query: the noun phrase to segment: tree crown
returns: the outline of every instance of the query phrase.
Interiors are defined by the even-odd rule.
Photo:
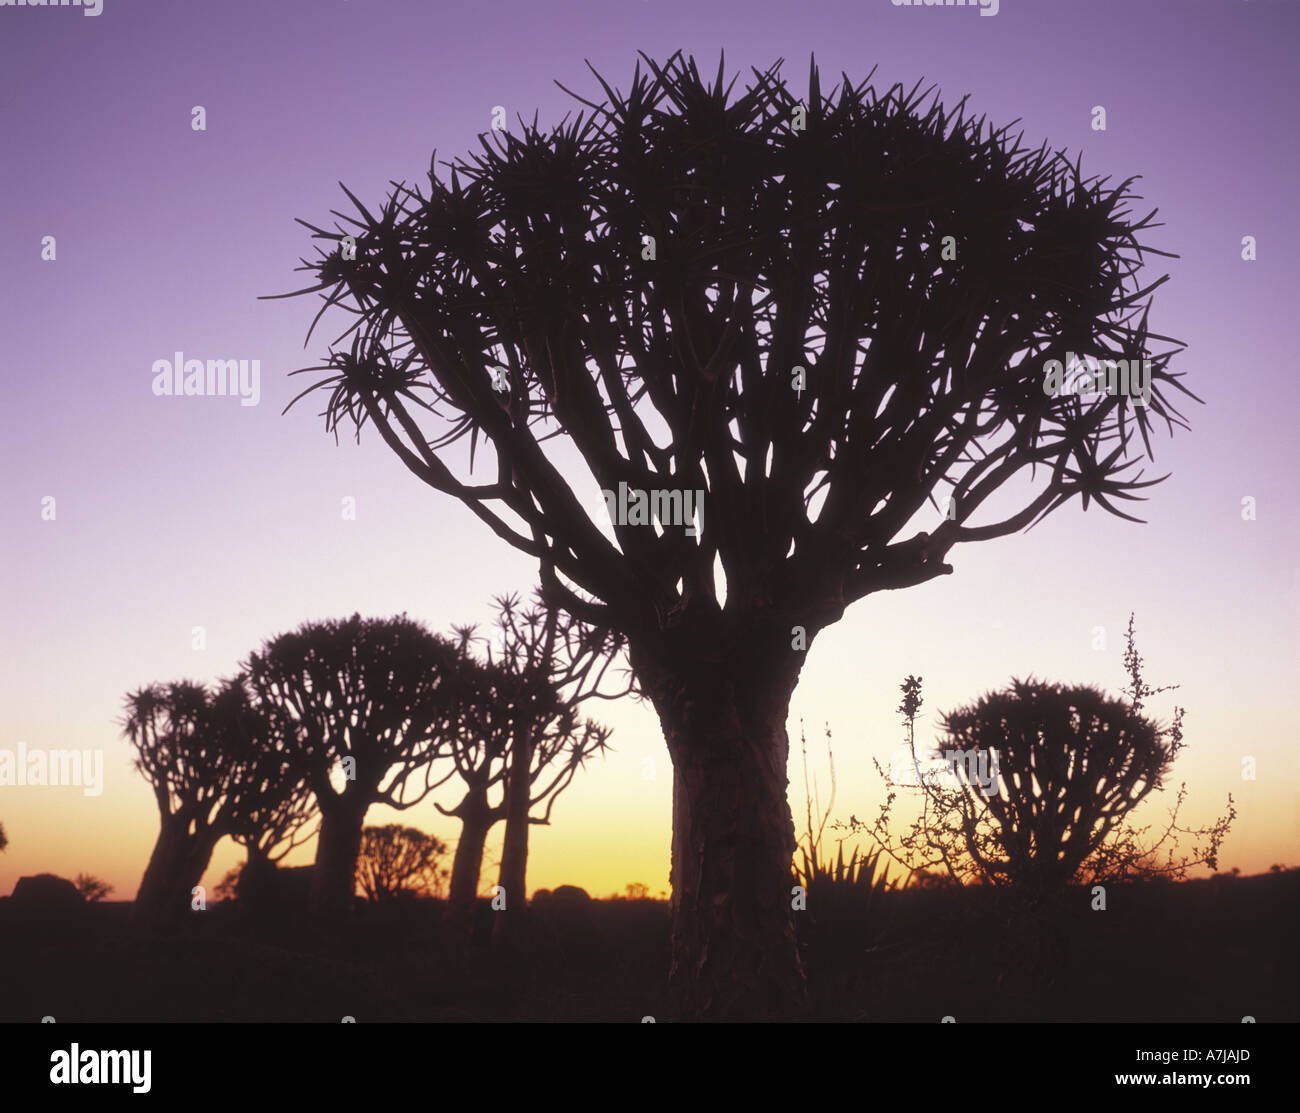
[[[1059,153],[1021,147],[1020,137],[927,99],[930,91],[844,82],[826,97],[812,63],[807,101],[795,98],[775,64],[732,100],[721,62],[712,85],[680,54],[636,73],[626,96],[598,77],[606,98],[548,131],[521,121],[519,133],[498,132],[443,182],[431,163],[428,193],[401,183],[376,215],[355,198],[348,231],[308,227],[331,248],[305,264],[326,302],[356,316],[319,370],[328,429],[372,422],[411,472],[462,501],[500,536],[540,560],[543,579],[572,612],[632,633],[677,633],[682,647],[725,651],[765,621],[788,637],[791,622],[818,630],[867,593],[920,583],[953,570],[943,559],[953,545],[1020,531],[1076,496],[1129,518],[1115,503],[1156,481],[1128,474],[1134,428],[1149,454],[1153,419],[1185,426],[1167,388],[1189,393],[1168,364],[1180,344],[1148,331],[1149,295],[1165,278],[1142,286],[1136,275],[1150,249],[1137,241],[1156,215],[1130,220],[1131,178],[1110,189]],[[702,522],[598,522],[569,481],[577,454],[601,491],[701,492]],[[1044,363],[1076,357],[1149,361],[1152,388],[1146,406],[1123,394],[1045,394]],[[1044,487],[1015,514],[978,522],[980,507],[1012,478],[1040,479]],[[478,485],[458,475],[449,446],[467,436],[469,472],[481,444],[495,456],[492,478]],[[899,537],[939,491],[952,498],[955,511],[930,530]]]

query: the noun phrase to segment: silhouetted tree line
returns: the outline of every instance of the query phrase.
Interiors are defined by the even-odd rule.
[[[563,614],[538,593],[535,605],[524,609],[513,595],[497,598],[496,640],[477,638],[474,627],[456,627],[454,639],[442,638],[408,617],[312,622],[271,639],[241,663],[238,674],[211,687],[187,681],[149,685],[128,695],[124,732],[136,751],[136,767],[152,786],[160,815],[160,831],[135,900],[136,919],[157,925],[170,924],[185,912],[220,840],[228,836],[246,848],[248,880],[261,877],[294,846],[317,836],[308,907],[328,923],[348,915],[358,882],[375,898],[394,894],[443,852],[440,842],[415,839],[407,827],[364,829],[365,815],[375,803],[407,810],[456,777],[467,787],[461,804],[441,811],[463,822],[451,875],[449,913],[462,929],[472,916],[487,833],[498,820],[506,821],[506,851],[501,867],[507,917],[524,903],[529,825],[549,822],[553,802],[588,757],[605,749],[609,728],[578,714],[579,704],[595,695],[618,698],[601,687],[623,644],[617,636]]]

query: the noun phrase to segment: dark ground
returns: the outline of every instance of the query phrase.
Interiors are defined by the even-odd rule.
[[[507,958],[483,948],[467,960],[452,960],[442,940],[441,904],[426,900],[388,909],[362,908],[345,943],[329,948],[304,946],[307,924],[251,925],[234,904],[213,904],[170,937],[145,937],[131,930],[129,903],[100,903],[54,918],[38,919],[0,899],[0,1021],[202,1021],[389,1021],[671,1019],[663,994],[669,947],[667,904],[654,901],[597,901],[559,925],[548,913],[533,913],[530,950]],[[802,919],[814,1019],[938,1022],[946,1014],[961,1022],[1025,1020],[1075,1021],[1240,1022],[1245,1015],[1262,1022],[1297,1021],[1300,870],[1277,874],[1108,889],[1106,911],[1093,912],[1088,890],[1076,890],[1056,914],[1013,917],[989,891],[910,890],[885,895],[872,929]],[[489,928],[493,914],[483,901],[480,928]]]

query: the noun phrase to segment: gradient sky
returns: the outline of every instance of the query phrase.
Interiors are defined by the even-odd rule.
[[[1253,872],[1300,858],[1296,691],[1298,610],[1295,348],[1298,4],[1275,2],[1002,2],[995,18],[964,8],[896,8],[887,0],[781,3],[632,0],[473,3],[104,0],[104,10],[1,8],[0,359],[8,395],[0,448],[1,747],[102,748],[106,790],[90,799],[78,788],[0,787],[0,816],[12,844],[0,858],[0,895],[23,874],[92,872],[133,896],[157,830],[156,808],[116,724],[125,692],[152,681],[217,679],[266,638],[313,618],[406,612],[436,628],[489,618],[493,592],[531,589],[536,569],[454,501],[420,484],[373,434],[335,446],[313,400],[280,414],[303,383],[286,372],[318,361],[339,326],[302,345],[316,301],[256,301],[306,284],[292,268],[316,250],[295,216],[328,226],[330,209],[347,209],[340,179],[366,203],[382,201],[390,179],[421,180],[434,147],[442,160],[470,153],[497,106],[547,124],[577,106],[554,83],[600,98],[584,60],[626,90],[639,49],[659,60],[682,48],[711,76],[724,48],[729,75],[783,58],[795,94],[806,95],[809,53],[815,52],[827,92],[844,70],[857,83],[877,64],[876,88],[923,78],[1000,126],[1020,117],[1027,144],[1082,151],[1086,173],[1143,177],[1138,190],[1165,223],[1147,241],[1182,258],[1153,260],[1143,277],[1173,276],[1157,294],[1151,328],[1189,343],[1176,367],[1207,404],[1183,406],[1193,431],[1158,437],[1152,475],[1174,472],[1128,524],[1072,502],[1029,534],[955,548],[953,576],[858,603],[814,644],[792,707],[792,802],[803,815],[798,724],[807,721],[811,767],[826,798],[825,724],[835,734],[836,817],[873,815],[883,795],[870,759],[886,762],[899,745],[898,686],[908,672],[925,677],[924,738],[933,737],[934,716],[1019,676],[1121,688],[1124,623],[1134,610],[1149,683],[1182,685],[1150,706],[1163,719],[1183,703],[1187,748],[1174,772],[1189,785],[1185,821],[1211,823],[1231,791],[1240,812],[1220,864]],[[667,888],[671,809],[669,761],[652,711],[628,704],[608,711],[615,752],[580,775],[533,838],[529,888],[576,883],[601,896],[634,881]],[[229,398],[155,398],[150,367],[180,349],[187,357],[260,359],[263,397],[253,408]],[[401,818],[453,841],[458,828],[424,802]],[[206,876],[211,886],[242,857],[227,841]],[[1092,106],[1107,108],[1107,131],[1090,130]],[[207,108],[207,131],[191,131],[192,106]],[[1244,235],[1257,237],[1258,260],[1241,260]],[[45,235],[57,237],[57,261],[40,259]],[[41,498],[57,498],[57,520],[42,521]],[[342,497],[356,498],[356,521],[341,520]],[[207,649],[191,649],[192,627],[206,628]],[[482,880],[493,884],[497,828]],[[1256,759],[1257,780],[1242,780],[1244,757]],[[1256,521],[1242,520],[1244,497],[1256,499]]]

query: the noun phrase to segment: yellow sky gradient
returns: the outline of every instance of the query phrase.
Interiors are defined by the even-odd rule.
[[[815,642],[791,711],[790,801],[800,835],[806,810],[799,737],[802,716],[808,741],[808,768],[824,806],[831,790],[824,727],[832,729],[837,785],[831,820],[872,819],[885,794],[871,758],[887,765],[903,744],[897,686],[908,671],[925,676],[925,704],[918,722],[918,745],[935,739],[935,709],[949,710],[1018,675],[1099,685],[1116,695],[1126,679],[1121,669],[1125,614],[1114,607],[1096,610],[1108,648],[1093,650],[1093,626],[1079,623],[1063,646],[1041,632],[1053,608],[1000,619],[990,591],[980,602],[968,596],[962,623],[944,622],[945,598],[957,585],[961,571],[929,590],[895,593],[867,600]],[[1147,659],[1147,680],[1156,684],[1182,681],[1182,689],[1155,697],[1147,709],[1166,722],[1176,701],[1187,707],[1186,748],[1174,770],[1173,786],[1185,779],[1189,790],[1181,821],[1188,826],[1205,826],[1222,814],[1230,791],[1240,814],[1224,845],[1219,868],[1253,873],[1300,860],[1300,802],[1288,738],[1294,736],[1294,711],[1234,700],[1233,693],[1206,683],[1214,667],[1178,669],[1167,664],[1179,639],[1138,616],[1138,646]],[[672,774],[653,709],[627,700],[590,709],[615,727],[609,756],[591,762],[555,804],[552,826],[532,828],[529,889],[578,884],[598,897],[622,892],[627,883],[642,882],[655,894],[668,889]],[[85,871],[113,884],[115,900],[133,896],[158,828],[151,791],[131,766],[131,749],[110,723],[83,722],[85,710],[49,691],[49,723],[25,737],[29,747],[65,745],[72,736],[104,749],[104,791],[88,798],[79,787],[0,788],[0,815],[11,845],[0,857],[0,894],[8,893],[20,875],[46,871],[70,877]],[[433,832],[454,847],[459,827],[426,801],[401,813],[377,806],[366,817],[369,824],[400,822]],[[219,846],[204,882],[211,889],[243,855],[228,839]],[[496,827],[485,858],[481,892],[494,885],[503,824]],[[1161,816],[1174,795],[1171,790],[1145,803],[1144,822]],[[315,845],[309,842],[286,859],[291,865],[311,862]],[[1277,681],[1291,664],[1283,658],[1271,661]],[[1256,779],[1242,776],[1245,758],[1254,758]],[[928,629],[947,633],[927,647]],[[456,797],[445,790],[436,798],[448,806]],[[1050,667],[1024,668],[1033,661],[1047,661]],[[910,814],[901,801],[899,823]],[[1267,692],[1267,672],[1258,687]]]

